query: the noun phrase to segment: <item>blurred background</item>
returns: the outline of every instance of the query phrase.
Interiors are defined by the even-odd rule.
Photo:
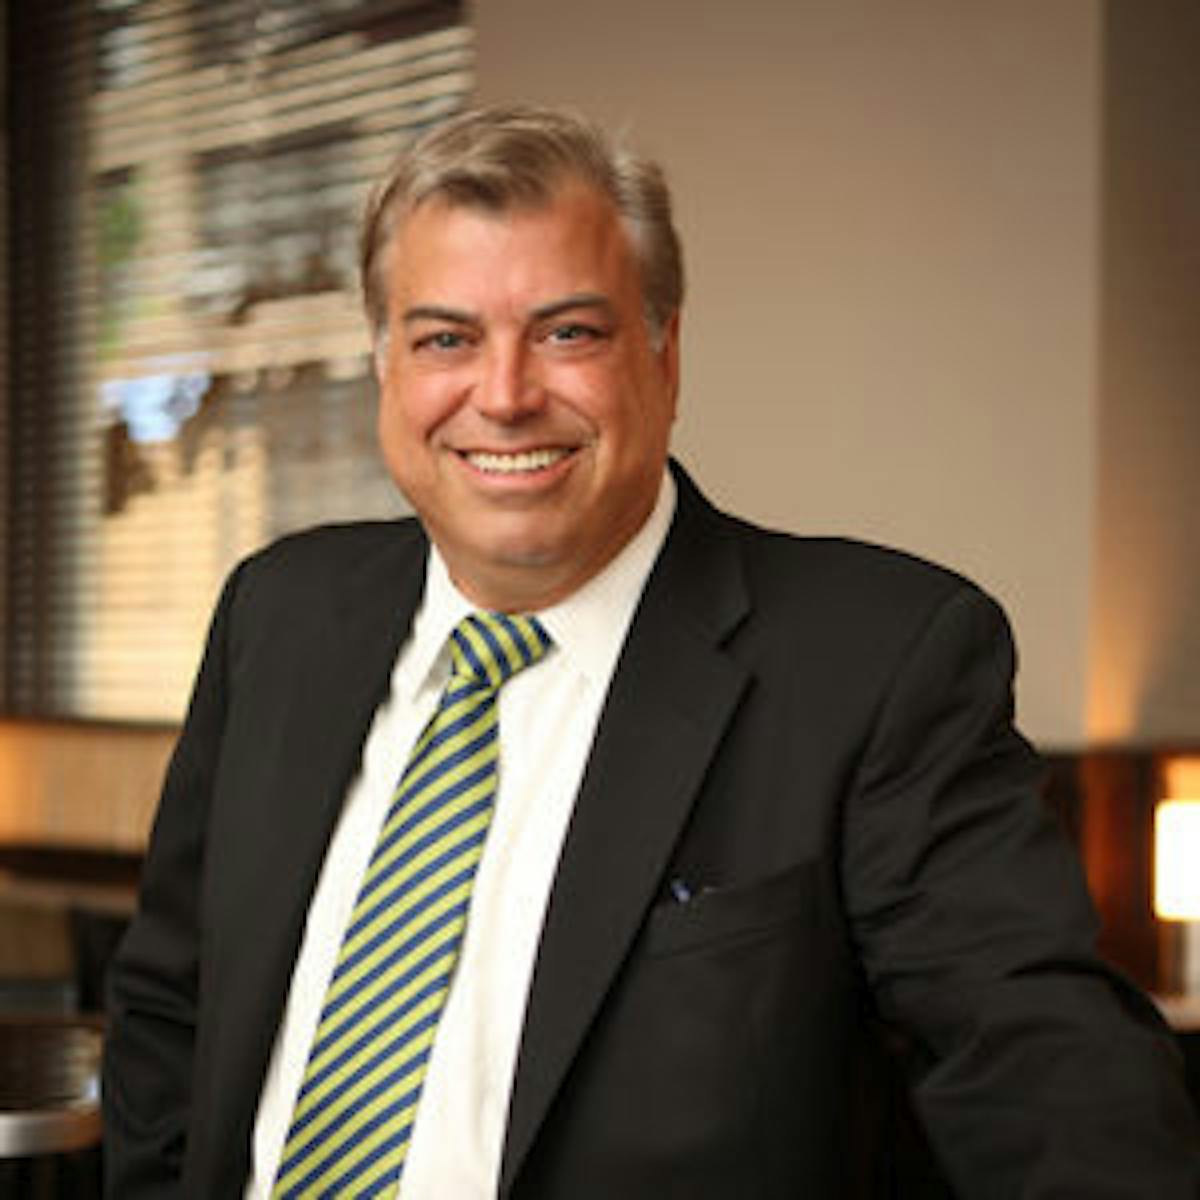
[[[104,963],[131,907],[141,853],[216,591],[236,559],[283,532],[315,522],[403,512],[374,451],[374,396],[354,282],[357,215],[369,183],[416,133],[476,99],[566,103],[599,118],[665,164],[674,187],[689,276],[678,454],[718,503],[779,528],[894,543],[972,575],[1006,605],[1022,652],[1017,715],[1048,761],[1047,799],[1082,849],[1109,956],[1163,1000],[1185,1039],[1196,1026],[1198,849],[1193,842],[1200,791],[1200,8],[1191,0],[908,0],[609,1],[595,5],[508,0],[14,0],[5,11],[0,369],[0,1013],[96,1012]],[[1156,905],[1155,867],[1179,864],[1183,901]],[[1166,800],[1176,806],[1155,853],[1155,811]]]

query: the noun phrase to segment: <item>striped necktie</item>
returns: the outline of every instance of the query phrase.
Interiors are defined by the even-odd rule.
[[[352,912],[325,999],[272,1192],[272,1198],[375,1197],[396,1186],[407,1151],[426,1067],[466,926],[471,889],[491,816],[498,777],[498,690],[507,679],[543,656],[551,640],[536,618],[474,612],[451,633],[452,672],[433,718],[418,739],[396,790]]]

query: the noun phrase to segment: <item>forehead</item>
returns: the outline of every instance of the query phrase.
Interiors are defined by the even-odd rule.
[[[499,210],[438,195],[423,201],[400,220],[391,243],[386,268],[393,288],[403,292],[415,288],[449,285],[485,289],[503,284],[520,287],[555,286],[605,283],[609,289],[636,281],[637,267],[628,232],[612,199],[588,184],[572,181],[560,185],[542,202],[516,204]]]

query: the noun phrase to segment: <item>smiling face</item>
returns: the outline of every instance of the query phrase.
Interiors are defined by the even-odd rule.
[[[540,609],[567,596],[603,568],[636,533],[654,505],[666,458],[678,387],[677,317],[653,344],[645,321],[637,260],[613,203],[590,187],[568,181],[543,206],[493,213],[432,198],[416,208],[397,229],[384,261],[389,284],[387,335],[377,353],[380,443],[389,469],[443,555],[455,583],[475,604],[508,611]]]

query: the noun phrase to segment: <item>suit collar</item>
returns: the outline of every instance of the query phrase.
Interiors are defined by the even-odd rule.
[[[729,522],[708,505],[682,469],[672,464],[679,492],[674,522],[633,621],[601,717],[552,890],[531,987],[510,1108],[499,1194],[507,1196],[556,1094],[653,901],[715,749],[747,686],[746,673],[723,652],[722,644],[750,610],[743,568]]]

